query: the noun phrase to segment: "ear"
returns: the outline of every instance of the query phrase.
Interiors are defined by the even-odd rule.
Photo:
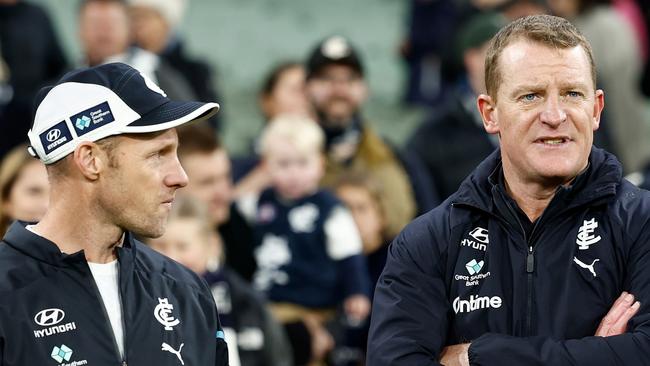
[[[596,131],[599,127],[602,111],[604,107],[604,90],[598,89],[595,93],[595,100],[593,114],[592,119],[593,117],[593,131]]]
[[[73,152],[73,158],[74,164],[82,175],[87,179],[93,181],[97,180],[100,174],[108,165],[108,155],[94,143],[90,142],[81,142]]]
[[[477,99],[477,104],[483,123],[485,130],[490,134],[499,134],[499,127],[497,115],[496,110],[496,104],[492,98],[488,95],[484,94],[480,94]]]

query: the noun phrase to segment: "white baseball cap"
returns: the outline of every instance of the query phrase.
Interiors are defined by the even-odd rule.
[[[28,134],[31,146],[27,149],[31,155],[40,159],[46,164],[51,164],[70,154],[83,141],[95,141],[109,136],[127,133],[145,133],[161,131],[194,121],[206,120],[218,112],[220,106],[216,103],[205,103],[193,101],[173,101],[152,81],[135,69],[123,63],[112,63],[72,71],[63,76],[56,85],[41,89],[36,98],[36,111],[33,125]]]

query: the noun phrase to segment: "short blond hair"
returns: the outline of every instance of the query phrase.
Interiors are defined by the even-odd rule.
[[[261,136],[259,148],[261,156],[267,155],[270,148],[274,143],[289,143],[296,147],[301,152],[308,152],[315,151],[321,153],[324,148],[325,137],[321,128],[316,122],[309,118],[301,116],[296,116],[282,115],[271,120],[263,131]]]
[[[591,73],[594,89],[596,88],[596,68],[592,49],[590,44],[577,28],[564,18],[548,15],[534,15],[517,19],[500,30],[490,41],[485,60],[485,84],[488,93],[492,98],[496,98],[498,89],[502,80],[502,76],[499,67],[499,57],[507,46],[518,40],[526,40],[556,49],[566,49],[578,46],[582,47],[588,58],[591,69]]]

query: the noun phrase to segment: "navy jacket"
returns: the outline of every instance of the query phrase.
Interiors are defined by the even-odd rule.
[[[50,365],[70,366],[85,365],[101,366],[114,365],[182,365],[181,358],[185,365],[228,365],[227,350],[214,301],[206,283],[188,269],[157,253],[135,240],[127,233],[122,247],[117,250],[119,265],[119,282],[125,339],[125,358],[120,357],[111,326],[98,290],[82,251],[70,255],[62,254],[55,244],[27,230],[22,223],[14,223],[0,245],[0,366]]]
[[[486,159],[445,203],[412,222],[391,245],[386,266],[375,292],[368,352],[368,365],[438,365],[441,350],[447,345],[471,342],[469,356],[471,365],[650,365],[650,193],[635,187],[621,177],[622,169],[615,156],[593,147],[588,169],[578,177],[570,187],[561,187],[527,236],[513,201],[507,197],[498,177],[501,173],[499,149]],[[628,325],[627,334],[610,337],[593,337],[601,319],[623,290],[633,293],[641,303],[641,309]]]

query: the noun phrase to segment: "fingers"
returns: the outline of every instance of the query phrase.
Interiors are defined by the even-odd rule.
[[[360,295],[353,295],[346,300],[344,304],[345,311],[347,315],[355,321],[363,321],[368,315],[370,311],[370,304],[369,300],[366,296]]]
[[[596,332],[595,336],[609,336],[621,334],[625,332],[627,327],[627,323],[638,311],[640,307],[640,302],[634,302],[634,296],[624,291],[614,303],[607,314],[602,320]]]
[[[627,309],[611,327],[608,333],[609,336],[622,334],[626,332],[627,328],[627,324],[630,319],[637,313],[640,307],[640,302],[636,301]]]

